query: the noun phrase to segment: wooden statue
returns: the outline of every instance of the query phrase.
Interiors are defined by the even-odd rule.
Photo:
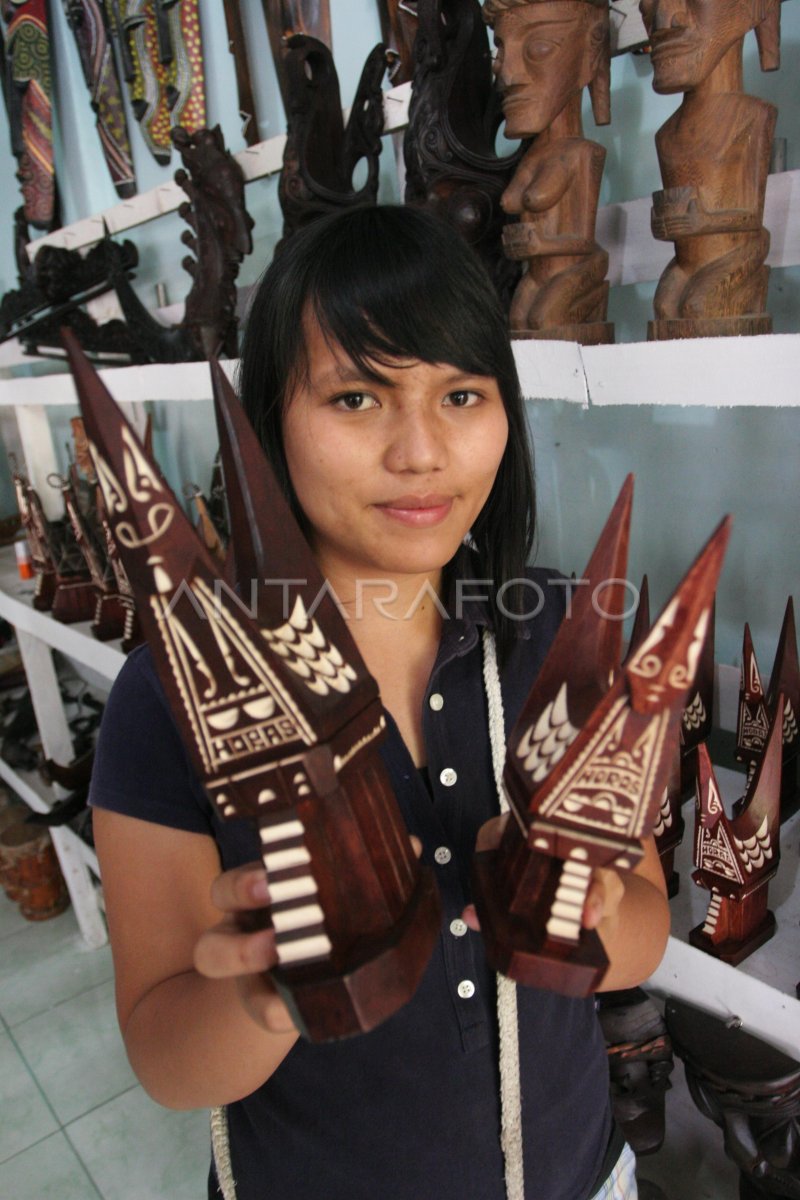
[[[179,325],[165,327],[145,308],[122,272],[111,276],[139,361],[159,362],[195,361],[213,355],[237,356],[236,281],[242,258],[252,250],[252,221],[244,204],[244,176],[237,162],[226,149],[219,126],[190,134],[180,127],[172,130],[172,138],[181,153],[184,166],[175,173],[175,180],[189,196],[177,212],[191,227],[180,238],[193,254],[183,258],[182,265],[192,278],[192,286],[186,299],[184,316]]]
[[[329,0],[262,0],[263,9],[278,82],[287,119],[290,111],[288,82],[286,64],[288,40],[294,35],[305,35],[319,41],[332,52],[332,33]]]
[[[769,271],[765,264],[771,238],[763,225],[765,189],[777,112],[774,106],[743,93],[742,46],[746,32],[756,30],[762,69],[773,70],[779,66],[780,0],[699,0],[678,5],[672,0],[642,0],[641,11],[651,41],[655,91],[666,94],[684,92],[680,106],[657,133],[656,142],[664,189],[653,196],[652,227],[654,238],[675,243],[675,256],[660,278],[654,301],[655,318],[647,333],[652,340],[688,337],[734,336],[772,332],[771,318],[765,310]]]
[[[652,832],[675,746],[683,708],[705,637],[713,595],[729,532],[729,520],[722,522],[637,650],[620,669],[621,627],[632,490],[628,477],[584,573],[590,585],[579,589],[569,618],[563,622],[509,739],[503,781],[513,815],[500,834],[481,837],[475,863],[476,906],[490,964],[518,982],[582,996],[598,987],[608,964],[597,933],[582,928],[581,916],[593,869],[601,866],[630,871],[643,855],[641,840]],[[603,588],[602,610],[592,599],[597,587]]]
[[[710,1014],[671,997],[665,1005],[665,1021],[676,1053],[683,1059],[689,1090],[700,1112],[721,1127],[725,1152],[740,1170],[739,1200],[767,1200],[771,1198],[800,1199],[800,1064],[772,1046],[739,1028],[739,1024]]]
[[[382,147],[383,113],[382,83],[389,59],[383,44],[378,44],[367,57],[346,127],[343,119],[338,79],[332,54],[323,42],[300,33],[287,39],[284,62],[287,82],[287,135],[278,193],[284,219],[283,237],[276,248],[276,254],[289,236],[322,215],[345,208],[374,204],[377,198],[379,159]],[[367,166],[366,180],[359,187],[354,184],[354,171],[363,159]]]
[[[496,132],[502,119],[498,90],[493,87],[490,47],[478,0],[422,0],[418,8],[419,28],[416,40],[412,95],[403,146],[406,171],[405,203],[430,209],[452,224],[481,257],[507,309],[520,276],[520,264],[503,256],[501,240],[505,217],[499,202],[520,160],[520,152],[500,158],[495,151]]]
[[[798,784],[798,757],[800,753],[800,740],[797,715],[800,711],[800,668],[792,597],[788,598],[775,659],[766,693],[763,686],[749,628],[745,625],[736,736],[736,758],[746,766],[751,777],[763,754],[769,728],[773,721],[782,719],[782,740],[781,822],[785,821],[797,810],[800,799]],[[782,718],[778,713],[779,701],[783,704]]]
[[[33,607],[39,611],[48,611],[52,608],[56,583],[55,549],[52,543],[50,524],[44,512],[39,495],[19,468],[14,454],[9,454],[13,482],[23,530],[29,547],[35,576]]]
[[[779,838],[780,822],[781,720],[772,723],[763,756],[750,778],[739,815],[727,818],[707,750],[702,744],[698,752],[698,776],[695,826],[694,882],[712,893],[705,922],[690,932],[691,944],[735,966],[771,937],[775,931],[775,918],[768,908],[768,882],[776,873],[780,859]]]
[[[684,710],[680,733],[681,752],[680,759],[680,790],[681,802],[694,797],[697,773],[697,750],[700,744],[705,743],[711,734],[713,726],[714,707],[715,653],[715,603],[712,608],[707,634],[697,669],[693,693]]]
[[[139,604],[140,618],[173,714],[201,779],[223,817],[251,819],[258,829],[272,902],[258,917],[261,925],[275,928],[278,964],[271,974],[304,1034],[315,1042],[367,1031],[394,1013],[415,992],[439,932],[439,902],[432,872],[418,862],[377,749],[386,727],[378,692],[281,493],[254,434],[218,363],[212,365],[238,581],[287,579],[303,581],[285,606],[282,588],[260,587],[254,616],[225,582],[182,510],[69,333],[66,342],[110,522]]]
[[[581,106],[583,88],[589,86],[596,123],[605,125],[610,119],[609,10],[607,0],[485,0],[484,17],[493,26],[497,51],[495,67],[502,92],[507,137],[534,137],[502,199],[503,208],[520,219],[504,229],[503,242],[507,257],[528,263],[511,305],[510,322],[514,336],[572,340],[590,344],[613,342],[613,326],[606,322],[608,291],[608,255],[595,240],[596,213],[605,158],[605,148],[583,137]]]

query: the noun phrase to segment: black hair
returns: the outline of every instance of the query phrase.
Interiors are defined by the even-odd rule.
[[[522,577],[535,532],[535,495],[531,452],[523,403],[505,316],[489,278],[475,253],[448,224],[426,212],[405,206],[361,207],[320,219],[291,237],[261,278],[248,313],[238,378],[242,403],[302,527],[307,527],[291,483],[283,446],[282,421],[286,397],[308,369],[302,319],[310,306],[324,331],[369,378],[380,379],[374,365],[400,358],[450,364],[467,373],[495,378],[507,413],[509,432],[506,448],[491,492],[470,533],[478,557],[473,577],[492,580],[490,610],[501,659],[505,657],[515,635],[515,622],[505,612],[522,612],[523,588],[507,588],[498,609],[497,591],[503,583]],[[451,583],[446,567],[443,582]]]

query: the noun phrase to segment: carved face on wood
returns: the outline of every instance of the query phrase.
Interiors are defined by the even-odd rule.
[[[595,76],[606,44],[605,14],[603,10],[583,0],[537,0],[499,13],[493,19],[494,35],[497,52],[494,67],[502,93],[507,137],[524,137],[539,133],[548,127],[573,96],[578,95]]]
[[[725,55],[748,31],[760,23],[769,7],[763,0],[640,0],[640,11],[651,42],[655,91],[666,94],[693,90],[707,78]]]

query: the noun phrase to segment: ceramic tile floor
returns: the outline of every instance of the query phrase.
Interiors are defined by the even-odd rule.
[[[115,1020],[110,949],[88,950],[81,940],[72,911],[42,924],[27,923],[0,892],[0,1200],[204,1200],[208,1152],[207,1113],[175,1113],[153,1104],[136,1082],[125,1057]],[[664,1200],[737,1200],[737,1174],[722,1152],[719,1131],[697,1114],[685,1088],[682,1067],[676,1063],[673,1089],[667,1094],[668,1136],[661,1152],[640,1161],[639,1178],[660,1185]]]

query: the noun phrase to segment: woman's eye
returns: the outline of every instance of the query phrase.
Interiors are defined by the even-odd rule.
[[[340,395],[333,400],[333,406],[348,411],[363,411],[377,406],[377,402],[375,398],[367,393],[353,392]]]
[[[455,407],[469,407],[478,403],[480,399],[479,394],[473,391],[463,390],[449,393],[446,399],[446,403]]]

